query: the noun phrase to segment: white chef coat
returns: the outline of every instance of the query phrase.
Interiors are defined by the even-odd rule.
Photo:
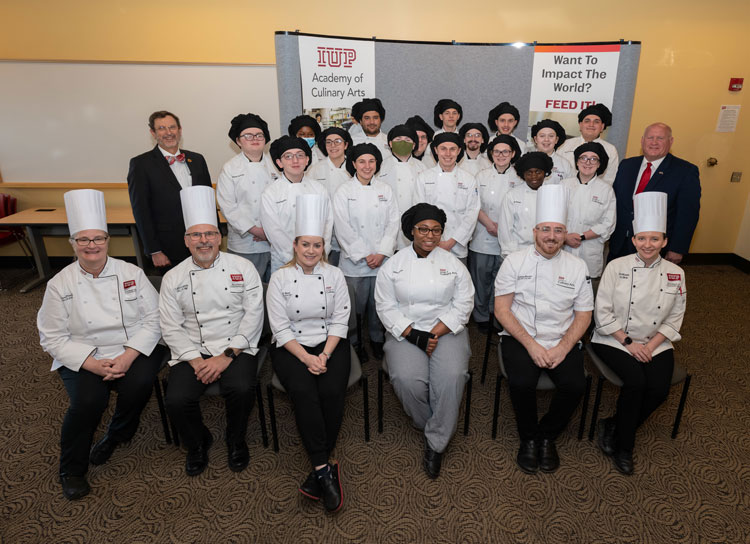
[[[385,328],[399,341],[403,340],[402,333],[410,325],[418,330],[429,331],[440,321],[450,329],[453,334],[458,334],[464,329],[474,305],[474,287],[467,269],[453,254],[436,246],[426,258],[420,258],[411,245],[397,253],[382,266],[376,279],[375,296],[377,312]]]
[[[498,240],[503,258],[511,253],[530,246],[534,245],[533,230],[536,225],[536,210],[537,192],[528,187],[527,183],[523,182],[508,191],[504,197],[500,209],[498,225]]]
[[[222,354],[226,348],[233,347],[251,355],[256,355],[263,324],[263,290],[260,278],[253,264],[248,260],[236,255],[220,252],[210,267],[206,269],[196,264],[191,256],[184,260],[164,275],[160,292],[159,307],[163,337],[171,351],[170,365],[197,358],[204,354],[214,356]]]
[[[476,159],[469,159],[465,153],[461,160],[457,165],[471,174],[476,177],[478,173],[487,168],[494,166],[487,157],[485,153],[480,153]]]
[[[75,262],[67,266],[52,278],[47,284],[42,304],[37,316],[37,322],[42,349],[53,357],[52,371],[64,366],[78,372],[88,356],[92,355],[98,359],[109,359],[120,356],[128,346],[145,355],[150,355],[161,336],[159,325],[158,294],[142,270],[134,265],[121,260],[108,257],[103,269],[96,279]]]
[[[329,197],[332,202],[336,192],[340,186],[351,178],[346,168],[346,161],[344,161],[340,167],[336,167],[329,157],[327,157],[308,168],[306,176],[316,181],[326,188]],[[331,243],[331,251],[341,251],[334,231]]]
[[[356,175],[339,188],[333,200],[334,226],[342,253],[339,266],[346,277],[365,277],[377,275],[378,270],[369,267],[364,259],[371,254],[381,254],[390,257],[394,253],[397,235],[400,228],[400,215],[391,187],[374,177],[368,185],[362,185]]]
[[[505,195],[520,179],[516,176],[511,177],[515,171],[512,166],[508,166],[505,173],[500,174],[494,166],[480,172],[476,178],[480,199],[481,210],[499,225],[501,205]],[[477,220],[476,226],[469,247],[474,252],[490,255],[501,255],[498,237],[490,235],[485,226]]]
[[[227,220],[228,228],[227,247],[234,252],[248,254],[265,253],[270,251],[270,244],[266,241],[254,241],[249,229],[255,226],[262,226],[260,218],[261,195],[265,187],[281,176],[272,164],[271,157],[264,153],[260,161],[252,162],[241,152],[225,163],[220,173],[216,188],[216,198],[223,214]]]
[[[411,157],[405,162],[401,161],[391,154],[384,159],[378,177],[379,180],[388,184],[391,188],[395,196],[398,209],[399,221],[400,225],[400,216],[413,205],[413,195],[417,177],[420,173],[426,169],[425,165],[417,159]],[[397,248],[400,249],[412,243],[403,235],[399,227],[397,241]]]
[[[184,161],[178,161],[176,160],[169,166],[176,178],[182,189],[192,186],[192,175],[186,161],[187,161],[187,157]],[[176,154],[170,153],[158,146],[159,150],[165,158],[166,161],[168,157],[177,158],[175,157],[183,152],[178,149]]]
[[[446,172],[438,165],[419,174],[414,189],[413,203],[427,202],[442,209],[446,214],[447,218],[442,240],[448,240],[452,238],[457,242],[450,251],[461,259],[468,255],[467,245],[475,228],[480,207],[480,201],[475,178],[463,169],[456,167],[450,172]]]
[[[343,273],[336,267],[320,261],[313,270],[312,274],[305,274],[299,265],[282,267],[271,275],[267,295],[267,308],[270,326],[276,346],[280,347],[295,338],[302,346],[314,347],[325,341],[328,336],[347,337],[351,304],[348,290]]]
[[[619,157],[616,148],[610,143],[600,138],[595,138],[594,142],[601,144],[604,148],[608,156],[608,167],[600,178],[611,186],[613,185],[619,164]],[[566,158],[571,164],[575,164],[574,150],[585,142],[582,136],[567,139],[559,148],[555,151]]]
[[[586,184],[581,183],[577,177],[570,178],[563,180],[562,185],[568,187],[567,229],[569,233],[582,234],[590,229],[597,234],[597,238],[584,240],[579,247],[575,248],[565,245],[564,249],[586,261],[590,278],[596,278],[602,275],[604,245],[611,235],[615,227],[616,219],[616,200],[614,192],[611,186],[596,176]]]
[[[311,157],[308,169],[319,162],[324,161],[326,157],[316,144],[311,149]]]
[[[293,252],[293,243],[295,236],[296,206],[296,196],[304,194],[317,194],[324,195],[329,199],[328,214],[325,226],[324,236],[326,253],[330,252],[333,226],[332,209],[326,188],[306,175],[299,183],[292,183],[282,174],[279,179],[267,186],[261,197],[261,221],[271,246],[271,270],[274,271],[291,260]]]
[[[593,293],[585,262],[581,259],[561,250],[551,259],[544,258],[533,246],[510,254],[503,262],[495,281],[495,297],[514,293],[511,311],[513,315],[535,341],[546,349],[550,349],[558,344],[573,322],[575,312],[591,311],[594,307]],[[507,331],[503,331],[501,335],[508,335]]]
[[[552,173],[550,174],[548,182],[554,183],[558,183],[567,178],[574,177],[576,174],[576,170],[570,162],[564,157],[555,151],[550,156],[553,161],[553,166]]]
[[[422,159],[422,163],[426,170],[437,166],[437,162],[433,156],[431,148],[431,144],[428,144]]]
[[[371,143],[377,146],[380,150],[383,157],[388,156],[391,152],[390,148],[388,144],[387,135],[381,131],[375,136],[368,136],[363,132],[356,134],[350,134],[353,141],[353,145],[357,145],[363,143]]]
[[[672,343],[681,339],[679,332],[686,308],[686,288],[684,271],[678,266],[660,257],[648,268],[637,254],[631,254],[611,261],[605,269],[597,292],[595,318],[596,327],[591,341],[603,344],[628,352],[626,348],[611,335],[618,330],[622,330],[636,342],[646,344],[658,331],[667,338],[653,351],[655,355],[673,347]]]

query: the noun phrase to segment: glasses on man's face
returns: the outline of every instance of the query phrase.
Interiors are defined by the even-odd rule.
[[[244,139],[246,141],[254,141],[252,140],[260,141],[264,141],[265,137],[263,133],[261,132],[262,133],[253,134],[249,133],[243,134],[239,136],[240,139]]]
[[[470,133],[466,133],[465,137],[468,138],[482,138],[482,134],[479,132],[468,132]]]
[[[341,138],[337,138],[335,139],[327,139],[326,138],[325,143],[327,147],[336,147],[342,145],[345,141]]]
[[[565,229],[561,227],[555,227],[553,228],[548,226],[544,226],[542,227],[535,227],[536,229],[545,234],[547,234],[551,232],[555,234],[556,235],[562,235],[565,233]]]
[[[177,131],[179,127],[177,125],[163,126],[164,125],[155,127],[155,131],[158,132],[173,132]]]
[[[512,151],[513,150],[506,149],[508,150],[503,150],[493,149],[492,154],[493,156],[498,157],[507,157],[511,155]]]
[[[580,163],[589,164],[599,164],[601,160],[597,157],[588,157],[580,156],[578,160]]]
[[[83,247],[89,246],[92,241],[96,246],[101,246],[105,244],[109,237],[110,236],[97,236],[92,239],[87,237],[75,238],[74,240],[78,246]]]
[[[199,241],[203,237],[210,241],[215,240],[220,236],[220,233],[216,231],[209,231],[205,232],[197,232],[187,233],[184,235],[193,241]]]
[[[300,153],[286,153],[281,156],[282,159],[287,161],[291,161],[295,159],[302,161],[306,156],[307,155],[303,152],[298,152]]]
[[[430,228],[423,226],[415,226],[416,230],[423,236],[425,236],[431,233],[436,236],[441,236],[443,232],[443,228],[441,227]]]

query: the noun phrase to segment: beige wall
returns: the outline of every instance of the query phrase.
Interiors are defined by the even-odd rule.
[[[733,0],[701,1],[623,1],[539,0],[533,4],[479,0],[469,4],[440,0],[425,2],[383,1],[376,4],[334,1],[272,3],[241,0],[183,0],[175,10],[173,5],[141,0],[125,2],[64,1],[32,1],[0,3],[0,18],[4,23],[0,39],[0,58],[128,61],[141,62],[274,63],[274,30],[298,30],[302,32],[412,40],[487,42],[537,41],[542,42],[609,41],[622,38],[642,41],[642,51],[627,155],[638,154],[641,131],[650,122],[663,121],[673,126],[675,137],[674,153],[700,166],[703,189],[701,216],[691,252],[731,252],[750,235],[740,231],[750,192],[750,111],[742,111],[737,133],[719,134],[714,132],[720,104],[742,104],[745,95],[750,92],[750,58],[745,41],[750,31],[750,2]],[[15,190],[23,205],[62,204],[61,190]],[[748,77],[748,89],[737,94],[727,91],[729,77]],[[108,194],[108,204],[127,202],[126,194],[121,190]],[[746,172],[740,184],[728,183],[731,171]],[[707,169],[705,160],[712,155],[720,161],[717,167]]]

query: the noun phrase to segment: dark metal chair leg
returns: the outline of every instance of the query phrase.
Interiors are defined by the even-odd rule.
[[[256,394],[258,409],[258,414],[261,432],[263,447],[267,448],[269,444],[267,431],[266,424],[266,420],[263,400],[262,397],[262,388],[259,382],[256,385]]]
[[[488,327],[488,331],[486,339],[481,378],[480,382],[483,384],[485,383],[487,368],[488,366],[489,354],[492,343],[492,337],[494,333],[494,318],[492,315],[489,320]]]
[[[161,385],[158,376],[154,380],[153,386],[161,419],[165,439],[167,444],[172,444],[172,440],[170,432],[163,398]]]
[[[378,433],[383,433],[383,386],[384,372],[381,367],[378,371],[378,389],[377,394],[378,398],[377,400],[378,404],[377,406],[378,428]]]
[[[496,379],[494,405],[493,409],[492,436],[493,441],[497,435],[500,399],[501,384],[502,378],[502,374],[498,371]]]
[[[592,376],[588,375],[586,378],[586,387],[583,400],[581,415],[581,417],[578,434],[578,440],[580,441],[583,437],[585,431],[586,417],[591,389],[592,381]]]
[[[369,402],[369,389],[368,380],[367,376],[363,374],[360,381],[362,386],[363,394],[364,425],[364,429],[365,441],[368,442],[370,441],[370,425]]]
[[[597,386],[591,422],[588,439],[589,441],[593,440],[597,422],[598,414],[603,386],[604,378],[601,376],[599,376]]]
[[[671,436],[672,440],[677,436],[682,415],[686,401],[688,390],[690,383],[691,379],[691,375],[687,374],[685,379],[677,412]]]
[[[267,386],[267,396],[269,409],[270,421],[272,436],[273,444],[273,448],[275,452],[279,452],[279,445],[276,422],[275,409],[273,395],[272,385],[269,383]]]
[[[470,423],[471,401],[471,397],[473,381],[473,373],[469,368],[468,372],[469,378],[466,387],[465,419],[464,424],[464,435],[466,436],[468,433]]]
[[[178,447],[180,446],[179,434],[178,434],[176,426],[174,422],[171,418],[168,418],[171,427],[173,440],[175,446]],[[168,390],[168,382],[167,378],[162,378],[162,387],[165,398]]]

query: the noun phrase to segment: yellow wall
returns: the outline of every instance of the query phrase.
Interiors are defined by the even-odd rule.
[[[473,3],[439,0],[416,2],[386,0],[379,2],[324,1],[275,3],[256,0],[183,0],[177,4],[135,0],[109,2],[9,0],[0,4],[0,58],[128,61],[143,62],[274,63],[274,30],[298,30],[302,32],[397,39],[484,42],[540,41],[545,42],[607,41],[622,38],[642,41],[642,51],[627,155],[638,154],[641,131],[650,122],[663,121],[674,127],[675,140],[674,153],[700,166],[703,191],[701,218],[691,252],[733,252],[738,239],[750,189],[750,112],[742,111],[737,133],[719,134],[714,131],[720,104],[742,104],[744,96],[750,92],[750,58],[745,41],[750,31],[750,2],[739,0],[696,1],[644,1],[538,0],[534,3],[477,0]],[[40,191],[39,196],[26,191],[20,197],[34,204],[61,204],[60,192]],[[737,94],[727,91],[729,77],[747,77],[748,89]],[[729,184],[731,171],[746,172],[741,184]],[[718,167],[706,168],[705,162],[710,155],[719,159]]]

